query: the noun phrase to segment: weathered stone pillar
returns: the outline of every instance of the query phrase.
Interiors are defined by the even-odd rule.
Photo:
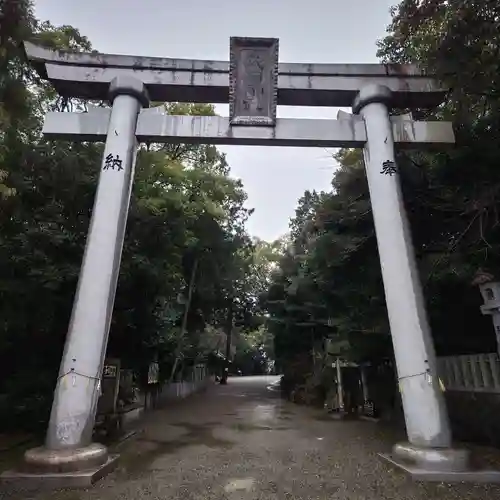
[[[434,347],[429,327],[408,223],[402,197],[398,169],[395,159],[393,135],[388,109],[391,101],[391,91],[386,87],[370,83],[360,91],[353,106],[353,112],[361,115],[365,121],[367,140],[364,150],[364,158],[374,220],[388,313],[400,387],[402,397],[409,444],[397,444],[394,449],[395,455],[413,460],[425,467],[459,470],[465,468],[467,463],[467,453],[461,450],[451,450],[451,433],[444,398],[439,385]]]
[[[34,468],[43,472],[75,471],[101,467],[110,460],[105,446],[91,442],[111,319],[114,303],[134,173],[137,145],[135,134],[138,115],[142,106],[148,106],[148,99],[143,83],[131,77],[118,77],[111,82],[109,92],[112,108],[94,205],[70,323],[56,387],[46,439],[45,447],[28,450],[24,460]]]

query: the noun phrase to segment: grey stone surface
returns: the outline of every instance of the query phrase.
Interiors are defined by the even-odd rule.
[[[151,101],[170,101],[212,103],[227,103],[229,92],[229,75],[225,73],[207,73],[191,71],[160,71],[147,69],[140,72],[140,77],[146,87]],[[278,80],[278,105],[344,107],[351,105],[360,89],[367,81],[366,76],[306,76],[291,74],[280,74]],[[67,66],[59,64],[46,64],[46,76],[58,93],[64,96],[86,99],[106,99],[110,81],[124,71],[120,68],[104,67]],[[405,77],[382,76],[373,78],[379,84],[389,87],[393,92],[393,105],[398,108],[434,107],[440,104],[446,96],[446,92],[436,84],[435,80],[425,77]],[[137,70],[134,76],[139,76]]]
[[[139,116],[136,132],[139,142],[180,143],[199,143],[208,144],[315,147],[363,147],[366,141],[365,125],[360,118],[352,115],[341,120],[315,119],[295,119],[277,118],[276,127],[231,127],[229,118],[214,116],[174,116],[150,110],[143,110]],[[50,112],[46,115],[43,132],[47,138],[77,141],[105,141],[109,119],[109,111],[105,110],[100,112],[82,113],[68,113]],[[425,122],[402,120],[397,117],[391,117],[395,147],[401,149],[431,149],[449,147],[455,142],[452,124],[448,122]]]
[[[252,38],[230,37],[230,58],[229,97],[231,125],[264,125],[271,126],[275,124],[276,118],[277,99],[279,39],[261,38]]]
[[[418,481],[431,481],[436,482],[459,483],[465,482],[470,483],[491,483],[500,484],[500,470],[486,469],[454,471],[446,471],[425,467],[421,467],[417,465],[408,463],[393,454],[380,454],[381,458],[388,462],[391,465],[403,471],[408,474],[414,479]]]
[[[493,485],[456,485],[414,482],[406,475],[391,468],[378,457],[378,452],[389,452],[393,443],[405,437],[372,422],[350,421],[334,421],[321,410],[298,406],[281,400],[278,392],[267,389],[275,379],[262,377],[241,378],[229,378],[228,386],[211,386],[206,392],[147,415],[144,421],[144,431],[138,438],[129,440],[119,447],[121,457],[117,468],[91,488],[83,491],[64,491],[33,495],[21,492],[0,498],[42,500],[105,500],[180,499],[191,500],[276,499],[421,500],[487,500],[500,498],[500,487]]]
[[[94,66],[99,65],[130,69],[147,69],[164,70],[229,73],[229,61],[215,61],[183,59],[164,57],[157,57],[95,53],[86,53],[70,51],[52,50],[25,41],[24,48],[26,53],[31,62],[36,65],[48,63]],[[422,69],[415,65],[387,64],[370,63],[366,64],[335,64],[313,63],[279,63],[279,74],[290,74],[306,76],[312,75],[367,76],[406,76],[421,77],[425,74]]]
[[[0,495],[2,490],[8,492],[20,490],[26,492],[35,490],[46,490],[85,488],[91,486],[115,468],[119,457],[118,455],[111,455],[103,465],[88,470],[57,473],[46,473],[40,474],[34,473],[22,472],[15,470],[4,472],[0,477]]]
[[[229,62],[125,56],[106,54],[75,53],[50,50],[26,43],[25,51],[42,78],[48,78],[61,95],[89,99],[106,99],[109,82],[116,76],[130,72],[143,81],[152,101],[169,101],[217,103],[227,103],[229,94]],[[278,105],[345,107],[351,105],[360,88],[366,84],[368,78],[392,89],[393,93],[393,103],[400,108],[437,106],[446,98],[446,91],[434,78],[424,75],[420,69],[413,65],[385,64],[325,64],[281,63],[278,67]]]

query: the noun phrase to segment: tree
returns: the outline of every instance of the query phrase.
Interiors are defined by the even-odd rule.
[[[88,51],[92,49],[89,41],[71,26],[56,27],[34,19],[30,2],[6,1],[1,28],[9,30],[8,37],[0,36],[0,66],[7,71],[1,73],[0,144],[0,314],[2,318],[0,344],[1,406],[0,415],[3,425],[24,423],[31,426],[47,419],[76,287],[98,176],[103,145],[85,143],[47,142],[40,132],[44,112],[49,109],[84,109],[85,103],[75,100],[60,99],[48,83],[41,81],[25,60],[21,44],[22,40],[31,40],[51,48]],[[251,247],[244,225],[250,211],[243,207],[246,196],[240,181],[231,179],[225,157],[213,145],[148,145],[140,147],[107,355],[120,357],[123,366],[133,369],[145,384],[149,363],[159,361],[162,379],[168,378],[174,365],[177,372],[207,355],[207,344],[203,336],[221,326],[227,307],[227,299],[241,288]],[[212,106],[157,103],[171,112],[202,115],[215,113]]]
[[[423,109],[414,111],[414,117],[453,120],[458,147],[448,152],[397,152],[403,191],[438,356],[478,352],[494,352],[496,348],[494,333],[489,320],[480,314],[480,293],[470,284],[479,267],[499,273],[499,175],[497,165],[500,156],[498,95],[500,91],[498,48],[500,9],[498,2],[426,0],[404,0],[392,10],[393,18],[386,37],[379,42],[379,56],[387,63],[416,63],[424,70],[435,75],[452,89],[445,103],[434,110]],[[312,363],[313,338],[333,337],[348,340],[348,351],[342,354],[351,359],[375,363],[392,356],[387,316],[368,192],[360,151],[342,150],[335,157],[340,166],[333,179],[331,192],[317,197],[307,191],[299,202],[296,219],[291,222],[292,249],[284,254],[277,273],[269,289],[267,305],[270,316],[270,330],[275,336],[277,357],[289,364],[300,357],[307,358],[305,373]],[[322,305],[329,320],[329,329],[324,329],[314,321]],[[456,315],[457,303],[464,314]]]
[[[411,217],[414,238],[419,256],[436,346],[438,353],[457,353],[495,350],[495,341],[490,321],[479,314],[480,296],[470,284],[478,268],[489,268],[494,274],[499,272],[498,196],[499,176],[496,166],[500,153],[498,137],[500,115],[498,101],[500,89],[499,64],[497,55],[500,6],[496,2],[427,0],[420,2],[405,0],[393,9],[393,19],[386,38],[379,42],[379,55],[385,60],[400,62],[412,60],[426,70],[437,75],[451,91],[446,102],[436,110],[421,110],[421,115],[453,120],[457,145],[456,150],[434,154],[401,154],[400,163],[405,173],[404,194]],[[459,319],[452,311],[458,302],[464,313]]]

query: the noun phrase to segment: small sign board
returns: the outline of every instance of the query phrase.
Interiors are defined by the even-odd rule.
[[[113,365],[109,364],[108,365],[104,365],[103,370],[103,378],[116,378],[117,374],[117,369],[118,369],[117,365]]]
[[[114,413],[116,410],[120,380],[120,372],[121,364],[119,359],[110,358],[106,358],[104,363],[102,375],[101,388],[101,394],[98,400],[98,413],[103,414]]]
[[[270,38],[257,38],[231,37],[230,44],[230,80],[229,85],[230,121],[231,125],[262,126],[274,126],[276,121],[277,92],[278,82],[278,62],[279,44],[278,39]]]
[[[338,355],[348,350],[350,346],[350,342],[347,340],[337,340],[329,338],[325,340],[325,349],[328,355]]]

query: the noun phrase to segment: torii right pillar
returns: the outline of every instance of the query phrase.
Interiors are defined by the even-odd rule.
[[[370,84],[361,89],[353,105],[353,112],[362,116],[365,121],[367,140],[364,150],[364,159],[370,194],[389,319],[409,443],[401,443],[394,446],[392,455],[382,455],[389,461],[411,473],[414,478],[425,480],[468,480],[463,476],[469,474],[469,453],[465,450],[452,448],[450,426],[444,398],[438,379],[436,357],[427,317],[411,236],[403,201],[397,165],[395,161],[394,143],[389,113],[391,102],[391,90],[385,86]],[[485,476],[482,480],[498,480],[497,476]]]

